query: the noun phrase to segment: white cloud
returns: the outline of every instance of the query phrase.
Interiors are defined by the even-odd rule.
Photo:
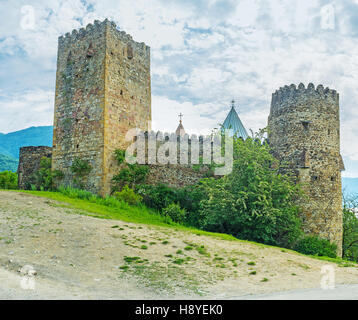
[[[0,128],[6,128],[6,130],[1,130],[0,132],[6,133],[23,129],[31,126],[52,125],[54,102],[54,96],[52,91],[37,90],[35,91],[31,91],[8,98],[0,103],[0,113],[2,116],[0,119]]]
[[[57,36],[105,17],[115,21],[119,27],[132,35],[135,40],[146,43],[152,47],[152,100],[154,127],[163,131],[173,131],[177,127],[179,111],[185,115],[183,121],[186,130],[192,133],[209,133],[218,123],[223,121],[229,109],[230,99],[235,98],[239,104],[238,111],[245,126],[256,131],[266,125],[270,103],[271,93],[281,86],[299,82],[321,84],[337,90],[341,95],[342,153],[348,159],[358,162],[358,129],[356,125],[358,117],[355,104],[358,99],[356,87],[358,80],[358,48],[356,37],[358,33],[358,5],[351,1],[345,0],[334,2],[336,23],[336,30],[321,30],[320,24],[322,1],[314,0],[281,1],[249,0],[234,1],[228,0],[193,1],[185,0],[86,0],[37,0],[31,2],[36,14],[36,24],[34,30],[23,30],[20,26],[22,6],[28,5],[28,1],[22,0],[17,1],[3,0],[0,4],[0,53],[6,57],[0,59],[0,63],[6,64],[0,71],[0,111],[4,115],[0,120],[0,132],[6,132],[23,128],[30,125],[51,124],[52,120],[57,44]],[[7,67],[11,55],[11,65],[17,70],[10,71]],[[41,75],[52,73],[52,80],[47,76],[40,81]],[[13,92],[8,83],[14,84]]]

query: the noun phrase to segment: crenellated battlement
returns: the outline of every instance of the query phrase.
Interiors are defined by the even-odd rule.
[[[99,36],[104,33],[108,30],[112,31],[118,38],[118,40],[124,43],[131,43],[131,44],[135,50],[141,51],[144,53],[149,53],[150,47],[143,42],[140,43],[133,40],[132,36],[123,31],[118,30],[116,24],[112,21],[106,19],[103,21],[95,20],[93,24],[88,24],[85,28],[75,29],[71,32],[66,33],[58,38],[59,46],[65,46],[70,45],[87,36]]]
[[[332,90],[320,84],[315,88],[314,84],[310,83],[306,88],[304,84],[300,83],[298,87],[294,84],[287,86],[282,87],[274,93],[272,94],[271,111],[278,108],[282,108],[289,105],[289,106],[301,103],[307,103],[308,100],[323,100],[331,104],[338,105],[339,103],[339,95],[336,90]]]

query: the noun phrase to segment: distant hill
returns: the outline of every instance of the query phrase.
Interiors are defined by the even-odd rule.
[[[357,195],[358,197],[358,178],[342,178],[342,184],[343,192],[352,195]]]
[[[8,156],[4,154],[0,154],[0,172],[5,171],[11,171],[16,172],[17,170],[18,164],[18,160],[12,157]]]
[[[22,130],[6,134],[0,133],[0,171],[8,170],[15,171],[17,170],[17,163],[19,156],[19,148],[25,146],[52,146],[53,126],[40,126],[38,127],[32,127]]]

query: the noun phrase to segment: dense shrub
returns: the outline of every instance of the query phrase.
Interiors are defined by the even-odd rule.
[[[166,207],[172,203],[177,202],[177,198],[176,189],[167,186],[163,184],[156,185],[141,185],[136,188],[138,194],[142,196],[144,204],[149,207],[155,209],[160,212]]]
[[[55,190],[53,184],[54,180],[61,180],[64,175],[60,170],[56,170],[52,171],[51,166],[51,158],[43,157],[40,162],[39,169],[33,174],[29,177],[29,181],[27,182],[26,189],[38,190],[45,191]]]
[[[331,244],[329,240],[319,238],[314,236],[305,236],[297,242],[298,243],[294,246],[294,250],[307,255],[311,255],[324,256],[334,258],[336,258],[337,246],[336,244],[332,243]]]
[[[201,221],[200,202],[205,196],[205,193],[200,183],[199,184],[180,188],[173,188],[163,184],[153,185],[143,185],[137,186],[136,190],[143,198],[143,203],[148,207],[155,209],[160,212],[171,204],[176,202],[186,212],[185,219],[181,222],[194,227],[201,228],[200,221]]]
[[[113,190],[116,191],[120,190],[126,185],[128,185],[133,188],[138,184],[143,182],[145,179],[149,169],[148,166],[144,165],[132,164],[126,164],[126,166],[121,169],[118,174],[114,176],[112,180],[113,184]]]
[[[84,189],[84,188],[86,181],[88,175],[92,169],[92,168],[88,161],[79,158],[75,158],[70,168],[70,169],[74,176],[73,183],[74,181],[75,186],[79,187],[80,189]]]
[[[201,205],[201,201],[206,198],[207,195],[201,183],[199,184],[176,189],[176,197],[175,202],[179,204],[181,208],[185,209],[186,213],[186,224],[198,228],[202,228],[201,222],[203,218],[203,214],[201,210],[200,211]]]
[[[144,182],[149,169],[147,165],[132,164],[125,162],[125,151],[120,149],[114,151],[115,158],[120,169],[118,173],[112,179],[112,193],[117,191],[121,191],[123,187],[127,185],[131,188],[135,188],[138,185]]]
[[[137,205],[141,202],[142,198],[141,196],[135,193],[133,189],[129,188],[126,184],[126,186],[124,186],[120,192],[115,192],[113,196],[118,200],[121,201],[123,201],[131,205]]]
[[[2,171],[4,172],[0,172],[0,189],[17,189],[18,185],[17,187],[17,173],[16,173],[9,171]]]
[[[186,213],[185,209],[181,209],[179,205],[174,203],[172,203],[162,210],[162,214],[171,218],[174,222],[181,223],[185,222],[186,217]]]
[[[46,157],[43,157],[40,162],[39,170],[35,172],[30,178],[30,188],[34,190],[52,190],[52,182],[51,163],[51,159]]]

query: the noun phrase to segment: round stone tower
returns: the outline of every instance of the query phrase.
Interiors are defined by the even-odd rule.
[[[305,233],[319,236],[337,244],[338,250],[337,255],[342,256],[342,207],[341,172],[344,168],[343,162],[340,153],[339,95],[335,90],[331,90],[320,85],[315,89],[314,84],[309,84],[307,88],[301,83],[298,88],[294,85],[284,87],[273,93],[270,114],[268,120],[268,139],[275,155],[280,161],[283,172],[292,176],[295,182],[301,182],[306,195],[299,200],[302,208],[302,220]]]

